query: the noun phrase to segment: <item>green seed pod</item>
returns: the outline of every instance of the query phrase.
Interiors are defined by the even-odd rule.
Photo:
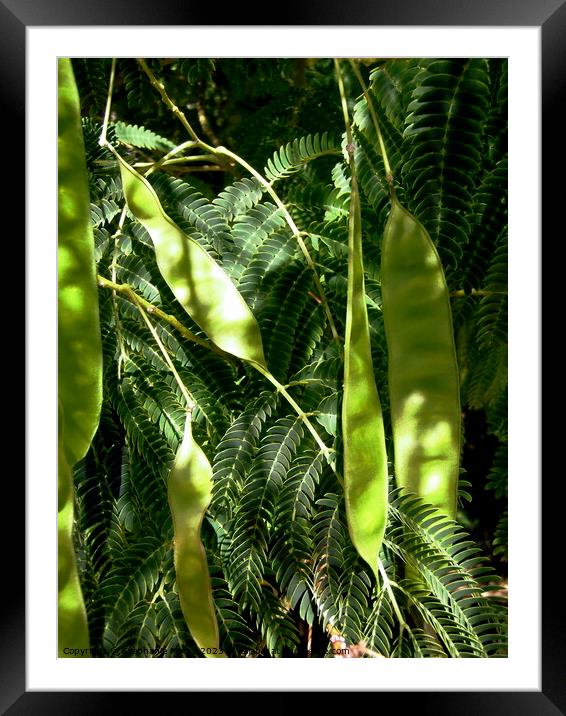
[[[389,359],[389,386],[395,457],[395,475],[398,485],[410,490],[452,519],[456,517],[461,427],[458,369],[454,341],[449,294],[439,256],[429,234],[419,221],[393,198],[391,213],[384,231],[381,272],[382,306]]]
[[[212,468],[205,454],[192,436],[191,413],[187,413],[183,440],[178,449],[173,467],[168,479],[168,498],[174,525],[174,558],[176,573],[176,583],[183,615],[193,638],[207,657],[224,657],[219,648],[219,637],[206,554],[200,536],[202,521],[212,497]]]
[[[119,161],[124,193],[131,212],[150,234],[155,248],[157,264],[163,277],[185,310],[215,344],[223,350],[247,361],[258,364],[267,369],[259,326],[254,316],[241,295],[226,273],[198,243],[186,235],[164,211],[156,194],[150,184],[117,154]]]
[[[362,249],[361,212],[356,176],[352,174],[349,238],[348,281],[345,352],[344,386],[342,416],[344,463],[344,485],[348,526],[352,541],[357,550],[378,578],[378,558],[386,526],[388,495],[387,458],[382,411],[374,376],[370,345],[368,315],[366,306]]]
[[[72,649],[74,655],[88,656],[89,636],[86,612],[78,575],[72,536],[73,522],[73,472],[67,460],[64,447],[64,431],[62,411],[60,403],[59,411],[58,480],[58,657],[71,656],[65,649]]]
[[[62,57],[58,64],[58,343],[58,386],[59,408],[58,461],[58,568],[58,632],[59,656],[68,656],[66,649],[81,649],[88,656],[88,625],[77,570],[72,538],[74,493],[73,488],[73,465],[85,456],[98,425],[102,401],[102,357],[94,251],[94,243],[89,211],[90,202],[84,145],[81,127],[79,99],[70,60]]]
[[[80,118],[80,105],[70,59],[59,59],[58,175],[58,392],[63,406],[65,429],[65,450],[71,467],[86,454],[98,425],[102,401],[102,358],[93,234],[90,221],[90,199],[84,146]]]

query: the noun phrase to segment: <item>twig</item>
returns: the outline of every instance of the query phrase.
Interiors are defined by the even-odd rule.
[[[210,140],[214,146],[219,146],[221,142],[212,129],[203,105],[202,101],[198,100],[197,105],[196,103],[197,114],[201,128],[205,134]]]
[[[196,405],[196,402],[181,379],[169,354],[158,334],[155,328],[148,317],[146,312],[140,301],[138,296],[133,292],[131,292],[133,301],[150,331],[162,354],[185,400],[187,412],[192,413]]]
[[[296,225],[288,210],[270,184],[262,175],[244,160],[234,153],[224,147],[218,147],[216,152],[231,158],[245,168],[248,172],[252,174],[264,189],[271,197],[277,206],[282,212],[287,223],[302,252],[309,267],[313,273],[313,278],[328,320],[331,331],[334,339],[337,343],[341,343],[324,290],[321,284],[315,264],[302,237],[306,233],[300,231]]]
[[[393,176],[382,135],[379,122],[370,96],[367,88],[356,63],[350,59],[350,63],[361,87],[373,121],[379,143],[386,174],[386,179],[392,189],[393,187]]]
[[[97,280],[100,287],[104,288],[111,289],[117,294],[124,296],[132,302],[144,308],[146,312],[152,314],[168,323],[172,326],[185,338],[215,353],[234,364],[234,360],[230,354],[224,352],[213,343],[206,340],[195,334],[188,329],[175,317],[166,313],[136,293],[132,287],[128,284],[119,284],[98,274]]]
[[[101,134],[99,141],[99,146],[105,146],[107,142],[107,132],[110,114],[114,82],[116,63],[116,58],[112,59],[110,76],[105,110]]]
[[[334,340],[340,343],[340,339],[324,291],[317,273],[315,264],[303,240],[304,232],[299,231],[288,210],[270,184],[265,178],[243,159],[223,146],[214,147],[202,141],[198,136],[184,114],[172,100],[166,92],[164,84],[159,81],[143,59],[137,59],[138,62],[150,80],[151,84],[156,88],[164,102],[180,121],[194,141],[195,145],[216,156],[227,158],[240,165],[255,177],[260,184],[271,197],[281,211],[306,260],[309,267],[312,271],[316,288],[320,295]]]
[[[507,295],[508,291],[493,291],[481,289],[471,289],[469,292],[463,289],[455,290],[450,292],[451,297],[485,296],[500,295]]]

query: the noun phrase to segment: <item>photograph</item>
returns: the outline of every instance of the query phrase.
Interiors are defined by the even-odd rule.
[[[423,704],[439,713],[562,714],[565,626],[547,585],[559,530],[540,475],[539,277],[542,236],[541,133],[558,100],[556,81],[565,58],[560,44],[566,13],[557,0],[535,9],[439,9],[428,27],[417,8],[366,15],[360,7],[343,25],[344,10],[332,5],[318,23],[308,12],[298,25],[214,25],[164,4],[159,18],[143,3],[134,27],[121,0],[105,16],[100,8],[22,7],[3,0],[6,70],[4,87],[13,122],[25,120],[26,172],[26,486],[15,494],[25,510],[25,590],[9,601],[2,628],[7,657],[0,669],[0,711],[12,714],[103,709],[109,692],[194,691],[380,691],[387,703]],[[531,295],[518,290],[532,276]]]
[[[505,657],[507,648],[507,60],[499,58],[392,58],[58,59],[58,141],[59,655],[68,657],[341,658],[416,658]]]

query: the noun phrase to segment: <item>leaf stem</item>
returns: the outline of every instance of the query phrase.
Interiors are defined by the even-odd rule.
[[[177,383],[186,403],[187,412],[191,412],[194,410],[196,403],[181,379],[169,354],[143,307],[136,294],[132,292],[132,299],[149,329]]]
[[[190,156],[192,157],[183,157],[176,160],[172,160],[175,156],[186,149],[195,148],[195,142],[191,140],[182,143],[171,150],[156,162],[152,163],[148,170],[143,174],[146,178],[161,167],[173,161],[189,161],[194,160],[198,157]]]
[[[354,162],[352,161],[353,155],[352,136],[347,99],[339,59],[334,58],[334,62],[337,79],[341,101],[341,104],[346,132],[347,140],[348,162],[351,168]]]
[[[260,184],[273,200],[282,213],[306,260],[307,264],[313,273],[315,285],[319,292],[334,340],[340,344],[340,340],[333,317],[313,260],[303,239],[304,232],[299,231],[288,210],[270,184],[262,175],[243,159],[223,146],[212,146],[202,141],[188,121],[184,114],[171,99],[167,93],[164,84],[158,80],[143,59],[137,59],[138,62],[150,80],[151,84],[156,88],[164,102],[180,121],[192,138],[195,145],[203,149],[211,155],[228,158],[246,169]]]
[[[157,317],[165,321],[175,328],[183,337],[203,347],[216,353],[225,359],[233,363],[232,356],[224,352],[214,344],[205,340],[188,329],[174,316],[166,313],[136,293],[132,287],[128,284],[119,284],[98,274],[97,280],[100,287],[104,288],[111,289],[116,293],[124,296],[137,305],[141,305],[147,313],[153,314]]]
[[[386,174],[386,179],[391,187],[393,186],[393,175],[388,158],[379,123],[369,92],[357,65],[352,59],[350,63],[361,87],[373,121],[379,143]]]
[[[287,223],[303,254],[308,265],[312,272],[315,285],[324,308],[325,312],[332,334],[334,340],[339,343],[341,342],[324,290],[321,284],[315,264],[305,243],[302,238],[305,233],[299,230],[288,210],[271,185],[262,175],[243,159],[223,146],[219,146],[215,150],[216,153],[229,157],[247,170],[260,184],[273,200],[277,206],[282,212]]]
[[[195,155],[165,160],[163,159],[158,162],[137,162],[132,165],[137,169],[143,168],[147,169],[150,168],[155,171],[154,167],[158,164],[161,166],[167,166],[179,164],[187,162],[206,161],[214,161],[215,157],[211,155],[204,154],[202,155]]]
[[[110,76],[103,122],[101,134],[99,141],[99,146],[105,146],[107,143],[107,132],[110,114],[116,66],[116,58],[112,59]]]
[[[162,82],[159,82],[149,67],[144,59],[138,57],[137,62],[148,77],[151,83],[159,93],[163,101],[183,125],[194,141],[203,147],[203,144],[190,124],[184,114],[174,102],[169,97]]]
[[[388,575],[382,562],[378,557],[378,568],[382,578],[384,586],[388,593],[394,610],[401,628],[401,632],[405,628],[410,631],[408,626],[403,617],[395,596]]]
[[[314,427],[306,414],[288,392],[284,386],[265,368],[261,364],[249,361],[255,368],[276,387],[277,391],[281,394],[292,407],[313,437],[327,461],[331,466],[333,463],[331,456],[335,450],[327,447]]]

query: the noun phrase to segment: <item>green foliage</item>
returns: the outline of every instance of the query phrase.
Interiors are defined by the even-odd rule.
[[[327,154],[340,154],[340,149],[333,139],[326,132],[321,135],[316,134],[297,139],[276,151],[272,158],[268,160],[264,173],[266,178],[273,183],[289,176],[300,169],[305,163]]]
[[[173,148],[174,144],[168,140],[143,127],[127,124],[123,122],[117,122],[114,127],[116,139],[125,144],[140,148],[167,150]]]
[[[414,658],[506,656],[505,607],[488,594],[499,578],[489,566],[493,556],[506,557],[507,433],[507,65],[504,60],[384,59],[362,68],[390,158],[397,194],[428,229],[446,268],[456,331],[463,409],[484,411],[498,448],[488,475],[466,474],[467,486],[480,482],[492,491],[499,507],[489,555],[480,553],[480,537],[441,517],[413,496],[390,487],[390,504],[378,583],[360,559],[347,534],[342,485],[289,405],[258,372],[188,339],[163,317],[148,314],[180,377],[196,401],[193,433],[213,466],[214,493],[202,527],[222,645],[228,657],[306,655],[307,634],[315,631],[324,645],[314,656],[331,657],[329,633],[340,633],[349,645],[363,645],[366,655]],[[176,595],[171,522],[165,482],[183,431],[184,398],[138,310],[124,294],[99,289],[104,365],[104,401],[100,426],[88,456],[76,467],[76,546],[93,647],[103,655],[152,657],[202,656],[189,634]],[[349,174],[342,154],[345,141],[331,60],[182,59],[148,61],[199,135],[212,144],[207,129],[266,176],[296,223],[310,251],[340,336],[345,332]],[[148,177],[169,216],[223,266],[259,322],[268,366],[314,423],[341,465],[340,421],[343,369],[341,349],[332,338],[316,283],[283,212],[254,176],[215,157],[166,165]],[[110,67],[109,60],[74,60],[80,89],[99,275],[134,289],[138,295],[202,339],[207,338],[179,304],[159,273],[150,236],[128,213],[119,224],[124,204],[118,172],[110,152],[98,145]],[[381,312],[380,244],[389,208],[389,191],[372,115],[352,72],[344,67],[354,120],[355,158],[361,190],[365,277],[373,366],[384,413],[388,451],[392,460],[387,387],[387,357]],[[156,161],[188,138],[134,59],[119,59],[108,139],[131,163]],[[418,584],[404,578],[407,564],[423,576]]]

